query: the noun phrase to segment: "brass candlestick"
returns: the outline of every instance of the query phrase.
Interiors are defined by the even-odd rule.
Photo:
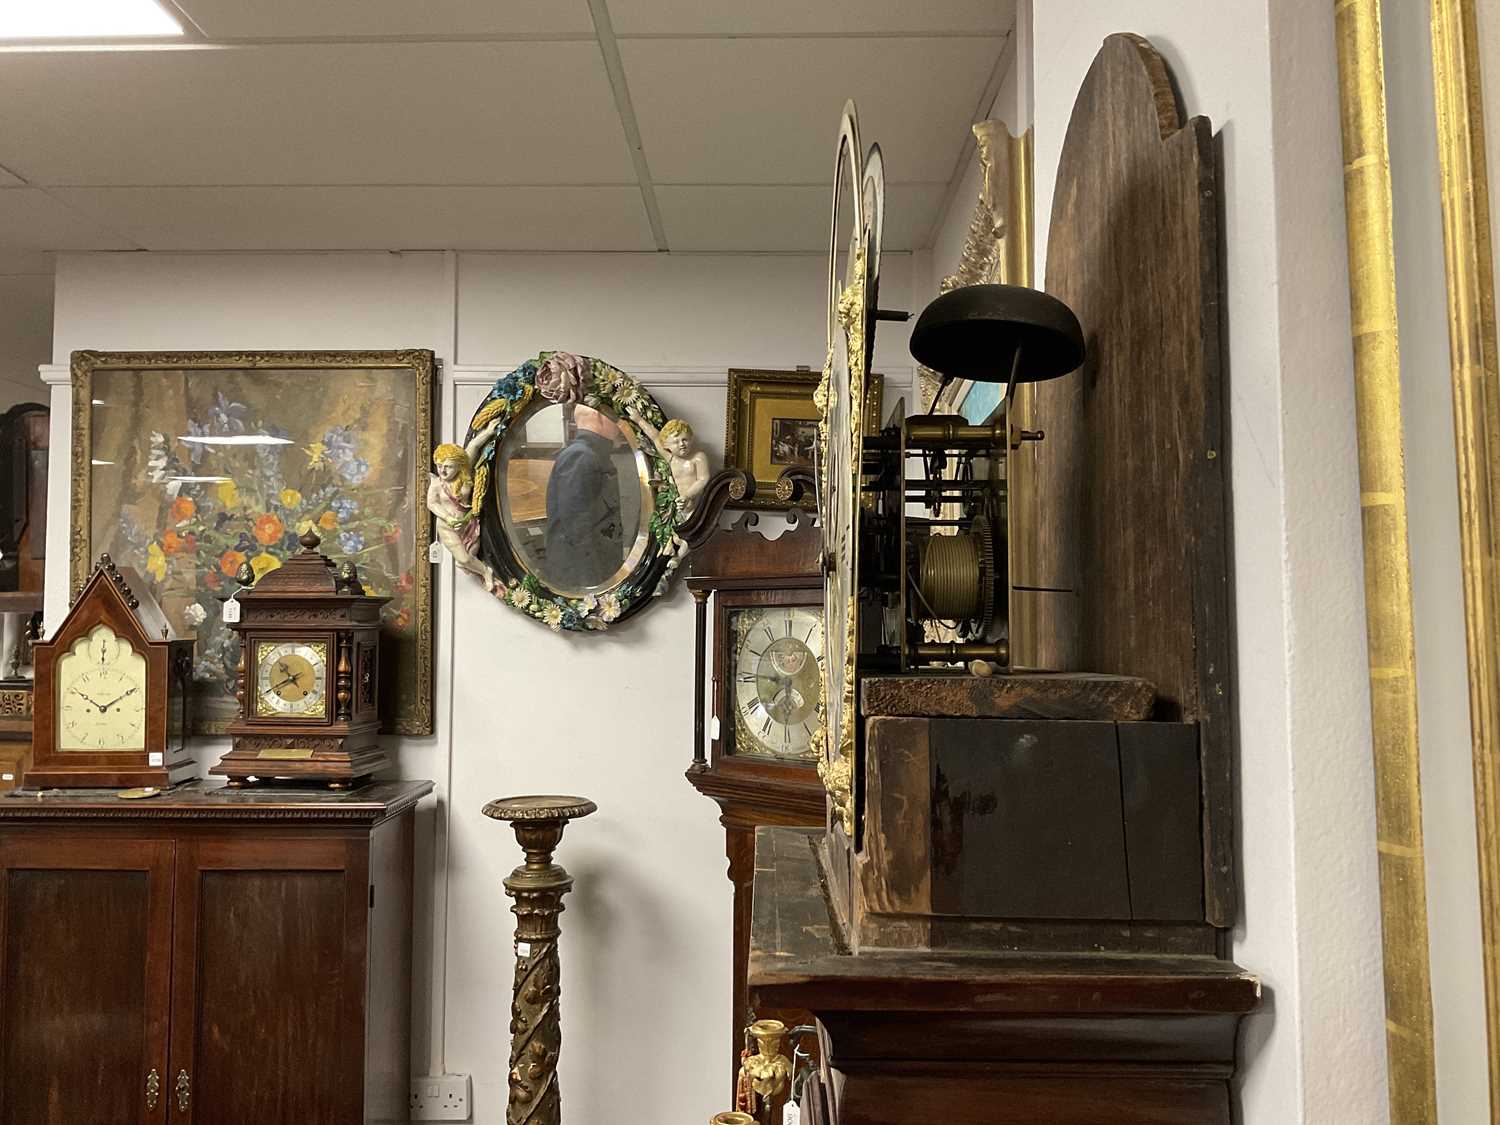
[[[560,1050],[558,926],[563,896],[572,888],[572,877],[551,859],[567,821],[589,815],[598,807],[591,801],[573,796],[523,796],[493,800],[482,809],[486,816],[510,822],[527,860],[503,881],[517,919],[515,935],[516,966],[513,991],[507,1125],[560,1125],[560,1100],[556,1082],[556,1066]]]

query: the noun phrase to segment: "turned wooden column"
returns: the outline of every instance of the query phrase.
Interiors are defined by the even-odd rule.
[[[560,973],[557,942],[564,895],[572,888],[572,877],[551,859],[568,821],[596,812],[594,802],[573,796],[523,796],[493,800],[482,809],[486,816],[510,822],[527,859],[504,880],[505,893],[514,900],[512,911],[516,916],[515,947],[516,965],[513,992],[507,1125],[560,1125],[560,1101],[555,1072],[560,1050]]]

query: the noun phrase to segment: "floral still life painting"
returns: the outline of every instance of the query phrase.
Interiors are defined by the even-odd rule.
[[[391,598],[383,610],[382,645],[384,729],[420,735],[432,731],[431,573],[427,558],[429,523],[420,492],[426,476],[421,453],[431,443],[431,352],[369,353],[218,353],[138,355],[74,353],[74,562],[107,553],[145,576],[175,628],[196,636],[194,716],[197,730],[213,733],[234,717],[239,641],[224,622],[224,601],[237,590],[243,566],[259,580],[298,549],[298,535],[314,529],[332,560],[354,562],[367,592]]]

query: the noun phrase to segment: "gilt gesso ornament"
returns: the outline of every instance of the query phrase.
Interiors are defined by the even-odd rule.
[[[556,631],[599,631],[633,614],[666,589],[694,537],[685,532],[725,503],[704,453],[694,447],[691,426],[671,419],[635,378],[600,360],[563,351],[543,352],[495,382],[473,416],[463,445],[443,445],[435,453],[427,503],[438,522],[438,537],[461,568],[508,605]]]

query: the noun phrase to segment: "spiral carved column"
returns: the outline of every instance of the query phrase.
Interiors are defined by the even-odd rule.
[[[491,818],[510,822],[527,859],[504,880],[505,892],[514,900],[516,965],[513,992],[507,1125],[560,1125],[560,1100],[556,1080],[556,1068],[560,1050],[560,974],[557,944],[563,896],[572,888],[572,877],[551,859],[568,821],[596,812],[596,805],[587,799],[565,796],[527,796],[492,800],[482,811]]]

